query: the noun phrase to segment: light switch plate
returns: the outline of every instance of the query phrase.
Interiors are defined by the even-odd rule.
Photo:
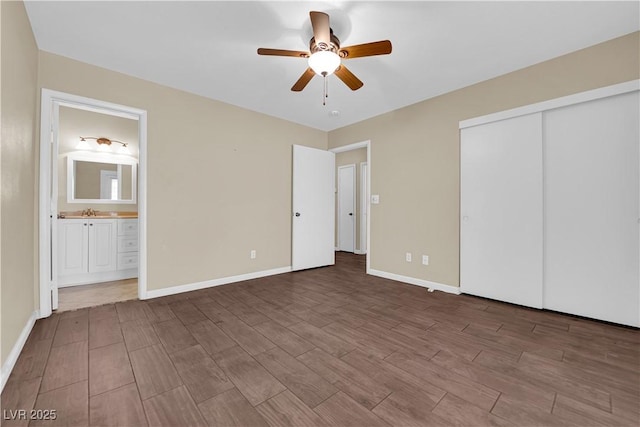
[[[374,204],[379,204],[379,195],[371,195],[371,203]]]

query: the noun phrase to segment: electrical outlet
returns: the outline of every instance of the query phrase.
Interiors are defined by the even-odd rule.
[[[406,261],[408,262],[412,262],[412,254],[408,252],[406,254]]]
[[[257,254],[256,250],[251,250],[250,255],[250,259],[256,259]]]
[[[429,265],[429,257],[430,256],[424,255],[422,257],[422,264],[425,265]]]

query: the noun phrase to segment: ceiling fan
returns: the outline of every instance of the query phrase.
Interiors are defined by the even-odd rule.
[[[393,50],[390,40],[379,41],[345,47],[341,47],[339,39],[334,35],[329,22],[329,15],[323,12],[311,11],[310,16],[313,32],[313,36],[310,41],[310,52],[277,49],[259,48],[256,53],[263,55],[308,58],[308,68],[291,88],[292,91],[302,91],[315,74],[325,77],[325,98],[326,96],[326,77],[333,73],[351,89],[355,91],[363,86],[363,82],[359,79],[341,63],[342,60],[388,54]]]

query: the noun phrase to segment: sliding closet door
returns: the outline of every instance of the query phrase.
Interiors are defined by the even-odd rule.
[[[461,136],[461,292],[538,308],[542,307],[542,138],[541,113],[529,115],[462,129]]]
[[[544,113],[545,211],[545,241],[544,308],[630,325],[640,326],[639,263],[639,126],[639,92],[634,92],[579,104]]]

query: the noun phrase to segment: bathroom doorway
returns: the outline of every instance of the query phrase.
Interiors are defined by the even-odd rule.
[[[137,298],[144,299],[146,291],[146,111],[83,97],[43,89],[41,123],[39,243],[40,247],[40,317],[47,317],[53,310],[64,311]]]

